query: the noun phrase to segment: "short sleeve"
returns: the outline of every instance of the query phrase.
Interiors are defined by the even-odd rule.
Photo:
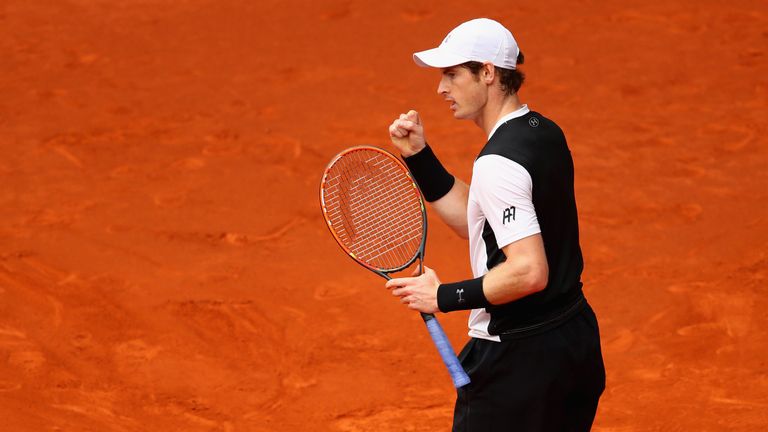
[[[474,164],[471,187],[473,196],[494,233],[499,249],[518,240],[541,232],[532,200],[532,179],[527,170],[520,164],[502,156],[492,154],[483,156],[477,159]]]

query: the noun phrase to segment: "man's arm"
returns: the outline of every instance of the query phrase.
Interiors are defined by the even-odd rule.
[[[490,270],[483,278],[483,293],[490,304],[495,305],[506,304],[542,290],[548,285],[548,266],[542,238],[540,234],[535,234],[512,243],[502,248],[507,260]]]
[[[429,203],[443,221],[462,238],[468,238],[467,219],[467,204],[469,187],[465,183],[455,178],[453,185],[445,195]],[[426,147],[424,129],[417,112],[412,110],[406,114],[402,114],[389,127],[390,140],[404,158],[408,158],[416,155]],[[420,184],[421,188],[425,186]]]
[[[467,205],[469,188],[467,184],[456,178],[455,183],[449,192],[441,198],[433,202],[429,203],[432,208],[447,225],[462,238],[468,239],[467,212]]]
[[[424,311],[438,308],[444,312],[485,307],[509,303],[542,290],[547,286],[549,270],[542,237],[532,200],[532,181],[527,171],[517,163],[496,155],[480,157],[475,163],[475,179],[480,186],[477,196],[478,201],[501,249],[507,257],[505,261],[497,265],[482,277],[454,283],[441,284],[434,271],[429,271],[418,278],[406,278],[390,281],[386,287],[394,288],[393,292],[412,308]]]
[[[535,234],[512,243],[502,248],[508,260],[499,264],[488,272],[484,277],[475,280],[480,284],[481,293],[490,305],[499,305],[508,303],[543,290],[548,284],[548,266],[541,235]],[[388,281],[385,286],[406,305],[410,308],[425,313],[434,313],[440,310],[438,306],[438,288],[449,291],[447,296],[453,296],[453,287],[467,282],[442,285],[435,271],[427,267],[425,273],[417,277],[399,278]],[[470,293],[465,289],[461,294],[466,298]]]
[[[527,170],[520,164],[499,155],[489,154],[476,159],[473,182],[477,182],[478,188],[475,198],[501,250],[507,259],[493,268],[482,277],[440,286],[437,297],[440,309],[446,311],[479,308],[508,303],[542,290],[547,286],[549,269],[540,228],[532,200],[532,180]]]

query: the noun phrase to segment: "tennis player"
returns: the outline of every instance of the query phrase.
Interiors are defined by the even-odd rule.
[[[454,118],[472,120],[489,138],[476,157],[470,186],[448,173],[425,140],[424,128],[416,110],[402,114],[389,126],[390,139],[398,149],[433,209],[459,236],[468,239],[474,279],[442,284],[434,270],[427,268],[422,276],[389,280],[386,287],[412,309],[428,313],[469,310],[469,334],[471,338],[458,357],[473,382],[458,390],[452,431],[589,431],[606,382],[597,321],[583,294],[580,279],[583,267],[574,190],[574,165],[562,130],[551,120],[520,102],[518,91],[525,77],[518,69],[524,58],[511,32],[491,19],[474,19],[454,28],[437,48],[413,54],[418,66],[437,68],[442,74],[437,91],[450,105]]]

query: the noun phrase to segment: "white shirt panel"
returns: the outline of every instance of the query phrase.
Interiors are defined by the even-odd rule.
[[[541,232],[532,201],[532,180],[527,170],[518,163],[499,155],[483,155],[475,161],[469,195],[467,214],[471,265],[474,277],[480,277],[488,272],[486,246],[482,236],[486,219],[494,232],[499,249],[518,240]],[[488,333],[488,326],[490,322],[490,315],[482,308],[472,310],[469,319],[469,336],[496,341],[501,339],[497,336],[493,336]]]
[[[520,164],[502,156],[492,154],[483,156],[477,159],[473,168],[473,178],[470,190],[470,201],[474,200],[483,219],[487,220],[493,231],[499,249],[515,241],[541,232],[532,201],[532,180],[527,170]],[[473,268],[482,269],[485,265],[484,261],[481,266],[476,264]],[[482,234],[482,226],[480,226],[480,238]]]

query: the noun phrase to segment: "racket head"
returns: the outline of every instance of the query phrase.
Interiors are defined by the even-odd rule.
[[[320,200],[322,212],[331,234],[344,251],[358,263],[375,272],[384,275],[405,269],[418,258],[423,259],[427,228],[426,211],[421,192],[406,166],[395,156],[385,150],[371,146],[358,146],[346,149],[333,158],[324,172],[320,186]]]

